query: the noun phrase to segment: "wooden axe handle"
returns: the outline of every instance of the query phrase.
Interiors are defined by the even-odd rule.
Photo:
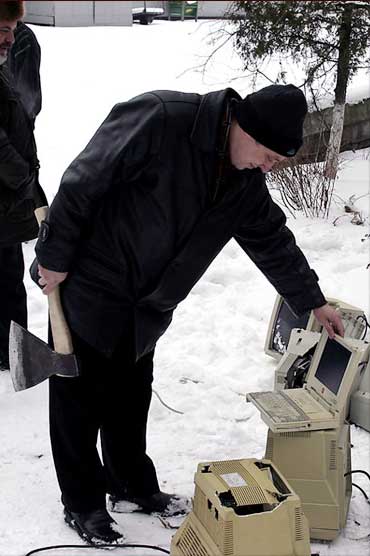
[[[49,315],[54,345],[54,351],[63,354],[73,354],[73,346],[70,332],[64,314],[61,303],[59,287],[58,285],[48,296]],[[40,207],[35,210],[35,216],[39,224],[46,218],[48,211],[48,206]]]

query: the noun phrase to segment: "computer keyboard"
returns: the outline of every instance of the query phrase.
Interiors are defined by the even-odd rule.
[[[291,400],[282,392],[260,392],[252,394],[255,400],[271,418],[274,422],[279,423],[301,421],[307,421],[309,418],[307,414],[296,404]]]

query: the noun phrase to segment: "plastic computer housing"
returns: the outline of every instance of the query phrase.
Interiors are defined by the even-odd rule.
[[[370,432],[370,358],[364,370],[360,375],[359,379],[359,383],[352,395],[350,400],[349,421],[361,427]]]
[[[288,383],[287,378],[292,368],[300,363],[305,366],[305,378],[308,371],[312,358],[313,357],[308,358],[306,354],[314,352],[322,333],[309,331],[305,329],[292,329],[290,339],[286,350],[279,361],[275,370],[274,390],[276,391],[286,389]],[[294,337],[297,333],[298,330],[301,342],[296,342]]]
[[[310,552],[308,522],[302,511],[300,499],[294,492],[273,463],[267,460],[245,459],[236,460],[199,463],[195,477],[195,492],[193,502],[193,510],[184,521],[172,540],[171,547],[171,556],[310,556]]]
[[[337,429],[321,430],[305,432],[274,433],[269,429],[267,440],[265,457],[270,459],[278,467],[301,500],[304,513],[308,519],[311,539],[333,540],[337,537],[346,522],[352,490],[351,475],[344,475],[351,471],[351,457],[350,426],[346,423]]]
[[[358,376],[355,380],[352,391],[346,411],[346,417],[348,421],[357,425],[370,432],[370,360],[369,355],[366,355],[363,364],[359,366]],[[289,372],[299,359],[303,360],[303,356],[317,345],[319,336],[318,333],[302,331],[304,342],[302,342],[300,352],[296,349],[290,349],[289,345],[294,345],[294,342],[289,344],[287,350],[279,362],[275,371],[274,390],[284,390],[287,386],[287,377]],[[369,358],[367,365],[365,360]],[[295,333],[293,328],[292,337]]]
[[[353,392],[360,369],[364,362],[368,362],[370,346],[364,341],[351,338],[343,338],[335,334],[334,340],[329,339],[326,331],[324,330],[316,347],[307,375],[307,382],[304,386],[308,396],[319,403],[323,411],[323,416],[317,419],[313,414],[311,419],[284,420],[280,419],[275,420],[273,415],[274,409],[264,401],[270,392],[250,392],[246,395],[247,401],[251,401],[260,411],[262,420],[275,432],[279,432],[307,430],[316,430],[336,428],[342,425],[348,415],[350,398]],[[330,352],[334,347],[339,353],[346,352],[346,361],[339,376],[340,380],[331,386],[330,382],[337,373],[320,377],[321,370],[322,356],[327,358],[333,356]],[[300,329],[293,329],[287,352],[283,358],[290,357],[289,351],[293,351],[295,346],[300,346],[300,336],[304,337],[307,332]],[[302,387],[289,390],[286,390],[288,397],[297,399],[298,393],[303,391]]]
[[[279,361],[286,350],[289,340],[291,328],[303,328],[309,331],[320,332],[322,327],[315,318],[313,311],[308,312],[299,318],[295,316],[283,298],[279,295],[277,295],[268,328],[264,349],[266,354]],[[339,310],[343,320],[345,331],[345,336],[357,339],[362,338],[366,327],[365,323],[363,310],[335,298],[327,298],[327,302],[332,306]]]

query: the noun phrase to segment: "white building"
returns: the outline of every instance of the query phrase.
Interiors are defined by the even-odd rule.
[[[132,8],[144,7],[144,1],[136,0],[122,1],[118,0],[114,1],[92,1],[88,0],[76,1],[44,1],[26,1],[26,12],[25,22],[55,26],[81,26],[104,25],[132,25]],[[198,7],[197,12],[198,18],[222,18],[226,10],[229,3],[228,1],[209,1],[198,1]],[[162,8],[164,12],[162,17],[168,18],[171,8],[171,1],[146,1],[145,3],[147,9],[154,8]],[[193,5],[195,2],[185,2],[185,4]]]

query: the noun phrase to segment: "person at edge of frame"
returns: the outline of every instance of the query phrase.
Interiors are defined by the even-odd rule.
[[[17,91],[13,76],[7,66],[7,60],[11,57],[10,52],[15,40],[16,29],[24,13],[23,2],[14,0],[0,3],[0,269],[0,370],[7,370],[9,366],[8,350],[10,321],[14,320],[23,327],[27,328],[27,303],[26,290],[23,282],[24,274],[24,262],[22,248],[22,242],[36,238],[38,233],[38,225],[34,215],[34,208],[47,204],[46,198],[38,180],[39,164],[33,132],[35,113],[30,116],[21,100],[21,94]],[[32,64],[32,72],[23,66],[22,73],[27,74],[27,79],[22,77],[24,84],[34,70],[37,74],[31,78],[34,82],[39,81],[38,68],[37,64]],[[15,46],[18,55],[19,63],[24,54]]]

